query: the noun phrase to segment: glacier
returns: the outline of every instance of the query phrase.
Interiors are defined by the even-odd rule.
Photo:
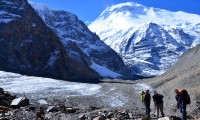
[[[97,100],[96,102],[113,107],[123,107],[126,103],[130,103],[130,99],[132,102],[133,96],[127,96],[126,93],[128,91],[135,92],[139,94],[140,91],[146,89],[151,89],[151,87],[146,84],[142,83],[135,84],[133,83],[129,85],[131,86],[123,90],[126,90],[124,91],[121,89],[125,87],[123,85],[119,87],[117,84],[104,83],[96,84],[95,84],[72,82],[65,81],[48,78],[29,76],[14,73],[8,72],[0,71],[0,86],[6,91],[8,91],[19,96],[21,96],[28,97],[31,101],[32,102],[36,101],[40,104],[48,104],[51,100],[56,99],[69,101],[72,99],[76,99],[80,97],[82,99],[86,99]]]

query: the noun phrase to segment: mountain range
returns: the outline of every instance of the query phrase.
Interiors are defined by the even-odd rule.
[[[106,8],[102,13],[96,20],[89,25],[89,29],[99,35],[101,40],[102,40],[108,45],[116,51],[122,58],[127,66],[131,69],[134,74],[140,75],[146,77],[150,77],[159,75],[163,73],[173,65],[184,52],[200,43],[200,39],[199,35],[200,31],[200,16],[198,15],[186,13],[181,11],[173,12],[166,10],[156,8],[148,7],[136,3],[130,2],[119,4]]]
[[[189,49],[199,44],[200,44],[200,16],[198,15],[181,12],[172,12],[156,8],[144,7],[146,6],[131,2],[119,4],[109,7],[92,23],[87,27],[76,15],[66,11],[53,9],[44,4],[39,4],[30,2],[30,4],[25,0],[2,0],[0,10],[0,70],[30,75],[77,81],[77,80],[86,81],[89,79],[110,78],[136,79],[140,76],[145,77],[150,77],[159,75],[163,73],[176,63],[180,56]]]
[[[25,0],[1,0],[0,15],[0,70],[19,73],[34,76],[38,76],[47,77],[66,80],[81,81],[85,81],[89,80],[98,79],[102,77],[122,77],[123,75],[128,73],[126,68],[121,58],[108,46],[101,41],[100,41],[98,36],[89,31],[85,25],[74,15],[70,13],[62,11],[54,12],[59,16],[53,16],[46,21],[39,16],[29,3]],[[65,27],[61,29],[66,34],[60,35],[62,31],[56,30],[60,26],[65,26]],[[54,22],[53,25],[49,23]]]

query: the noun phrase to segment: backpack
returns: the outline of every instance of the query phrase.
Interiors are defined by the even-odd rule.
[[[141,93],[140,96],[140,101],[143,102],[144,102],[145,94],[146,93]]]
[[[184,101],[186,105],[191,103],[191,100],[189,95],[187,91],[188,90],[182,89],[180,92],[183,98],[183,102]]]

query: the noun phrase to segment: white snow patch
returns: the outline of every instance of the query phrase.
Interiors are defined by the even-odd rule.
[[[32,26],[35,27],[37,25],[34,23],[32,23]]]
[[[16,14],[14,14],[4,11],[0,11],[0,15],[4,15],[14,17],[22,17]]]
[[[0,23],[8,23],[14,20],[15,19],[0,19]]]
[[[0,11],[0,15],[6,14],[8,12],[2,11]]]
[[[47,5],[48,4],[40,3],[36,3],[32,1],[28,0],[30,1],[28,1],[30,5],[34,8],[38,10],[42,10],[42,11],[46,9],[52,10],[54,10]]]
[[[9,13],[5,11],[0,11],[0,15],[1,19],[0,17],[0,23],[8,23],[16,19],[17,18],[22,17],[16,14]]]
[[[112,71],[103,66],[101,66],[93,62],[93,63],[90,67],[94,70],[100,75],[104,77],[108,77],[115,78],[123,76],[122,75]]]
[[[56,51],[52,53],[51,52],[51,56],[48,62],[48,65],[53,66],[53,65],[56,61],[59,56],[60,51]]]
[[[38,103],[41,105],[47,105],[48,104],[46,100],[38,100]]]
[[[5,0],[3,0],[1,1],[9,5],[11,5],[15,3]]]
[[[133,58],[129,60],[133,60],[135,62],[139,63],[140,62],[153,65],[153,63],[143,60],[137,58]]]

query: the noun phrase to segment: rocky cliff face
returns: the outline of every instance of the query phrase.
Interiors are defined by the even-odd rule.
[[[71,58],[75,61],[84,61],[93,69],[98,72],[101,76],[106,77],[110,77],[114,78],[122,76],[128,77],[130,76],[126,66],[125,66],[123,61],[119,55],[113,50],[103,42],[100,39],[96,34],[92,33],[82,21],[77,18],[77,16],[71,13],[65,11],[57,10],[57,11],[52,9],[45,5],[40,4],[32,3],[32,5],[43,20],[46,24],[48,26],[54,30],[61,40],[61,41],[65,47],[66,52],[68,53],[70,58]]]
[[[81,64],[72,60],[66,53],[63,45],[59,39],[53,31],[49,28],[46,25],[29,4],[26,0],[1,0],[0,3],[1,4],[0,11],[0,69],[2,70],[20,73],[30,75],[42,76],[68,80],[99,78],[96,72],[95,72],[85,64]]]
[[[170,36],[168,32],[156,24],[154,23],[147,23],[140,25],[140,27],[135,31],[134,32],[130,30],[129,33],[132,33],[132,36],[122,41],[119,49],[119,53],[122,55],[124,60],[127,65],[133,69],[138,75],[147,76],[151,75],[155,76],[160,74],[164,72],[167,68],[171,67],[182,53],[186,50],[185,46],[177,42],[174,38]]]
[[[175,106],[176,103],[173,92],[174,89],[181,89],[179,88],[185,89],[187,90],[190,96],[192,101],[190,107],[187,108],[187,111],[192,111],[198,113],[199,113],[199,108],[196,106],[199,106],[200,96],[200,81],[199,83],[200,75],[200,46],[197,46],[193,48],[188,50],[187,52],[182,55],[176,64],[162,75],[151,79],[148,79],[147,82],[148,83],[152,86],[153,86],[160,92],[166,96],[169,96],[163,100],[166,101],[172,100],[171,101],[171,103],[166,103],[166,106],[172,106],[172,102]]]

